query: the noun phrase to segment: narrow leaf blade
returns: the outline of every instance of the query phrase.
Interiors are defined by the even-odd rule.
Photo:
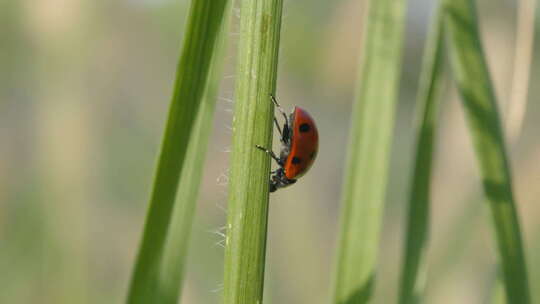
[[[507,303],[530,303],[530,299],[527,273],[519,222],[513,194],[511,177],[495,95],[493,89],[480,39],[475,4],[470,0],[446,0],[445,5],[445,34],[447,35],[452,69],[456,84],[460,93],[480,170],[485,194],[491,209],[504,279]]]
[[[421,295],[423,287],[421,282],[417,281],[429,234],[430,188],[431,184],[432,162],[436,128],[437,128],[437,114],[439,106],[441,89],[443,85],[443,68],[444,64],[442,27],[443,18],[438,10],[432,22],[433,25],[426,44],[417,101],[419,123],[417,133],[416,152],[409,200],[407,224],[405,238],[405,247],[400,285],[399,302],[405,304],[415,303]]]
[[[219,32],[223,22],[227,0],[192,0],[183,47],[177,71],[177,76],[163,140],[143,235],[137,258],[127,299],[127,303],[151,303],[156,301],[163,252],[169,228],[180,175],[185,162],[187,147],[191,136],[194,123],[206,87],[211,61],[215,52]]]
[[[379,237],[387,178],[390,147],[392,135],[401,63],[405,1],[396,0],[374,0],[368,2],[368,16],[364,35],[363,56],[360,67],[360,79],[356,101],[353,110],[351,131],[342,201],[341,231],[333,299],[334,304],[365,303],[370,299],[375,276],[376,258],[379,246]]]

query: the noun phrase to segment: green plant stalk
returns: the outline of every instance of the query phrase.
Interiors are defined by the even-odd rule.
[[[162,256],[168,233],[180,175],[186,157],[187,147],[190,142],[194,125],[207,84],[211,60],[215,54],[218,36],[224,20],[227,0],[193,0],[191,4],[182,51],[177,69],[177,76],[163,140],[143,235],[137,258],[127,299],[127,303],[153,303],[156,299],[161,267]]]
[[[438,110],[440,101],[441,90],[443,86],[443,70],[444,65],[442,27],[443,19],[439,9],[433,20],[431,30],[426,44],[417,99],[418,119],[416,151],[409,201],[407,225],[405,237],[405,247],[400,285],[399,303],[406,304],[415,303],[422,292],[423,287],[417,278],[419,270],[427,243],[429,234],[430,190],[431,184],[432,162]]]
[[[501,276],[499,273],[499,268],[501,267],[494,267],[496,271],[493,280],[492,286],[490,286],[490,288],[487,302],[493,304],[503,304],[507,303],[506,301],[503,283],[502,284]]]
[[[448,40],[452,71],[462,100],[480,169],[485,194],[490,205],[499,252],[504,281],[507,303],[530,303],[530,298],[525,258],[523,248],[518,217],[513,196],[511,178],[495,96],[481,44],[478,30],[476,9],[473,0],[445,0],[445,34]]]
[[[211,132],[216,100],[222,73],[224,42],[227,33],[230,10],[227,2],[226,14],[219,34],[217,47],[211,63],[207,86],[196,117],[187,149],[185,163],[182,168],[174,210],[163,254],[158,288],[155,303],[176,304],[180,296],[185,269],[186,258],[188,254],[190,235],[204,164],[209,137]]]
[[[364,34],[364,40],[356,102],[354,104],[347,164],[342,199],[341,229],[338,258],[334,283],[333,304],[366,303],[370,298],[374,281],[377,254],[388,172],[388,167],[400,73],[402,50],[405,2],[397,0],[374,0],[368,2],[368,16]]]
[[[229,194],[228,218],[225,257],[224,304],[262,303],[263,292],[266,238],[267,228],[270,157],[265,153],[255,148],[255,144],[271,148],[273,109],[269,94],[275,92],[282,7],[282,0],[242,0],[241,5],[239,59],[237,73],[236,101],[233,122],[233,142]]]

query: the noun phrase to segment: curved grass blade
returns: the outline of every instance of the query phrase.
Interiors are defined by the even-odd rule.
[[[187,149],[185,163],[182,168],[178,190],[172,218],[163,255],[156,302],[173,304],[178,303],[182,286],[183,276],[186,268],[185,264],[188,253],[190,235],[204,164],[209,137],[211,132],[216,100],[222,74],[224,39],[227,33],[230,10],[227,6],[225,12],[224,23],[219,34],[215,54],[212,59],[207,87],[195,120]]]
[[[446,0],[444,9],[445,19],[445,34],[448,40],[452,71],[463,103],[479,166],[485,194],[491,209],[503,274],[507,303],[530,303],[530,298],[527,273],[518,217],[512,190],[511,177],[496,100],[480,40],[477,19],[476,9],[473,0]]]
[[[273,109],[269,94],[275,92],[282,7],[282,0],[242,0],[241,5],[239,59],[237,74],[236,101],[233,122],[233,143],[229,195],[228,218],[225,257],[224,304],[255,303],[262,303],[267,226],[270,159],[265,153],[255,148],[255,145],[270,147],[272,135]]]
[[[418,274],[428,239],[429,229],[430,191],[433,153],[438,111],[443,83],[443,69],[444,65],[442,27],[443,19],[439,9],[433,19],[431,31],[428,37],[424,54],[417,104],[419,121],[417,133],[416,154],[414,162],[414,168],[409,200],[407,225],[405,237],[405,247],[400,285],[399,303],[406,304],[416,303],[422,292],[422,282],[418,282]]]
[[[334,286],[333,303],[346,304],[367,303],[371,296],[375,273],[377,251],[379,246],[379,237],[388,171],[389,156],[393,127],[401,64],[405,1],[397,0],[373,0],[368,2],[368,16],[364,34],[364,40],[357,95],[353,110],[350,140],[342,202],[341,231],[335,281]]]
[[[184,166],[188,144],[192,145],[191,138],[195,120],[197,116],[207,83],[211,60],[215,54],[216,46],[219,40],[218,35],[224,21],[227,0],[192,0],[182,52],[177,71],[177,77],[165,132],[163,140],[142,240],[136,262],[128,296],[127,303],[153,303],[157,301],[159,279],[163,252],[169,229],[180,174]]]

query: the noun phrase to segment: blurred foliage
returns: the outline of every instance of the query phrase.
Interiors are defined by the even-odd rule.
[[[60,0],[42,1],[6,0],[0,2],[0,205],[0,303],[122,303],[137,249],[168,104],[188,6],[188,0],[126,0],[118,1]],[[316,165],[295,186],[276,193],[270,208],[266,280],[271,303],[326,303],[330,293],[330,276],[337,233],[338,199],[342,180],[344,152],[360,45],[363,10],[362,1],[285,0],[277,94],[285,109],[297,104],[310,110],[319,127],[321,145]],[[425,303],[481,303],[493,280],[496,255],[486,207],[478,203],[480,187],[467,132],[454,91],[445,97],[454,101],[444,103],[434,165],[431,244],[425,258],[429,261]],[[226,186],[230,129],[238,29],[235,24],[228,35],[232,47],[226,58],[225,84],[220,93],[193,233],[183,303],[219,303],[221,295],[223,250],[218,244],[223,238],[214,232],[225,224]],[[423,44],[433,1],[409,1],[401,90],[393,144],[390,181],[381,244],[374,303],[395,302],[397,292],[408,180],[412,157],[414,101]],[[519,214],[522,219],[531,286],[540,286],[540,223],[539,219],[540,143],[537,133],[540,113],[539,86],[532,86],[522,135],[513,148],[512,167]],[[506,102],[512,72],[515,13],[514,1],[479,1],[482,36],[499,102]],[[540,60],[534,58],[531,84],[540,80]],[[533,289],[533,299],[540,299],[540,288]]]
[[[192,224],[196,206],[209,136],[211,130],[218,88],[221,78],[222,46],[229,22],[228,0],[194,0],[191,4],[179,61],[177,66],[176,79],[162,142],[142,238],[134,267],[127,299],[127,303],[177,303],[179,299],[187,262]]]
[[[388,181],[391,144],[393,140],[395,116],[399,94],[402,54],[405,29],[405,17],[406,1],[375,0],[367,2],[362,44],[355,100],[353,107],[347,150],[347,159],[341,198],[341,226],[337,251],[332,304],[359,304],[371,302],[376,279],[380,234],[385,206]]]
[[[468,0],[452,1],[444,2],[444,17],[445,33],[448,37],[448,51],[455,83],[462,101],[476,156],[485,196],[490,208],[493,219],[493,228],[495,233],[501,269],[508,303],[530,303],[530,295],[526,261],[524,253],[520,221],[516,206],[517,202],[514,197],[510,167],[506,150],[501,118],[486,61],[482,44],[480,40],[475,2]]]

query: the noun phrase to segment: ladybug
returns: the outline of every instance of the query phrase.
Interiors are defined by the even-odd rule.
[[[282,145],[279,157],[272,151],[258,145],[255,147],[265,152],[277,162],[279,168],[271,172],[270,187],[270,192],[275,192],[277,189],[286,187],[294,183],[309,170],[315,159],[318,151],[318,132],[313,118],[301,107],[295,106],[291,114],[288,116],[272,94],[270,94],[270,98],[285,119],[282,130],[274,116],[274,123],[280,135],[280,140]]]

